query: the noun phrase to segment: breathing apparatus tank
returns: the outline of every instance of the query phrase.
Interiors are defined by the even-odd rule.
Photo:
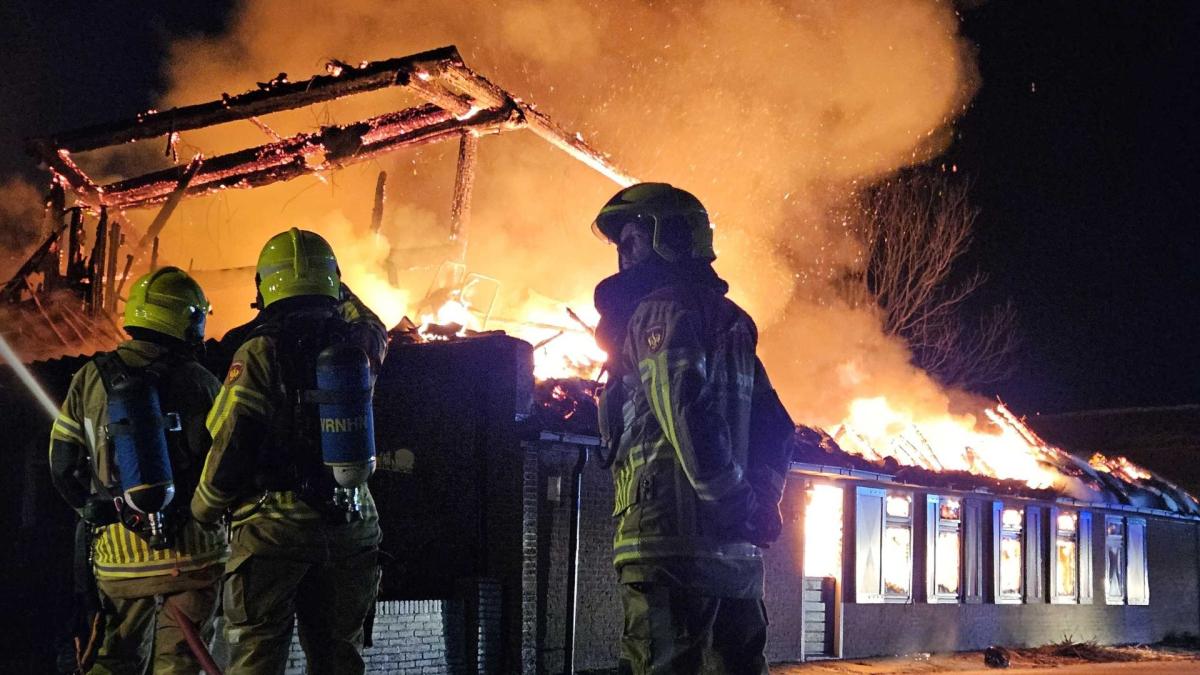
[[[314,397],[317,404],[321,452],[324,465],[331,470],[336,484],[334,502],[349,512],[358,512],[358,490],[373,474],[376,464],[370,363],[366,354],[360,347],[345,343],[336,343],[321,350],[316,362],[316,391]]]
[[[169,546],[163,527],[163,513],[174,497],[175,491],[166,432],[180,430],[179,418],[176,414],[163,415],[158,392],[148,379],[124,372],[112,379],[107,391],[108,435],[119,474],[124,505],[141,515],[148,525],[150,544],[157,548]],[[119,360],[115,355],[110,359]]]

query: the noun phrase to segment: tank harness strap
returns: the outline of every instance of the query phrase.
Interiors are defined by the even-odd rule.
[[[98,355],[95,360],[106,394],[111,396],[114,387],[135,376],[115,351]],[[152,376],[154,385],[164,376],[170,365],[165,358],[161,358],[144,367],[143,372]],[[165,414],[155,422],[164,431],[178,431],[182,429],[179,413],[172,412]],[[125,421],[111,421],[105,427],[105,432],[110,436],[127,435],[132,433],[132,425]]]

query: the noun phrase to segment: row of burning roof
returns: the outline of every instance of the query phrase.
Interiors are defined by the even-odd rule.
[[[1117,505],[1200,517],[1200,502],[1186,490],[1123,457],[1109,457],[1095,452],[1087,460],[1045,442],[1023,421],[1002,404],[986,411],[987,417],[1008,442],[992,452],[1024,455],[1038,470],[1021,479],[997,477],[997,470],[988,464],[982,451],[966,446],[952,448],[936,447],[930,436],[914,425],[891,436],[885,444],[872,444],[847,424],[840,425],[831,432],[799,424],[794,437],[793,462],[829,472],[862,472],[906,484],[964,491],[975,491],[1048,500],[1067,498],[1090,504]],[[534,424],[540,428],[550,428],[580,434],[596,435],[595,383],[581,380],[543,380],[537,384]],[[966,458],[964,463],[954,462],[954,458]]]

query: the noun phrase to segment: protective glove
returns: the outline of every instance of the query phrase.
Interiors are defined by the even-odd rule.
[[[746,526],[746,540],[762,548],[767,548],[779,538],[782,532],[783,521],[781,512],[777,501],[756,498],[755,503]]]
[[[105,526],[118,522],[118,515],[116,507],[112,500],[101,497],[91,497],[85,503],[80,514],[84,521],[93,526]]]

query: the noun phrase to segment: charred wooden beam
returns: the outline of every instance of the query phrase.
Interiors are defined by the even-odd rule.
[[[104,284],[106,253],[108,216],[107,209],[101,208],[95,232],[95,237],[88,265],[88,274],[90,281],[90,295],[88,303],[89,313],[94,316],[103,310]]]
[[[105,276],[104,285],[104,312],[109,315],[115,314],[117,301],[116,272],[118,250],[121,245],[121,224],[114,219],[110,226],[108,242],[106,248]]]
[[[98,187],[72,160],[69,154],[138,140],[247,119],[274,137],[271,143],[211,158],[188,182],[180,197],[207,193],[226,188],[250,188],[350,165],[400,148],[454,138],[468,131],[474,136],[526,128],[624,187],[636,181],[576,134],[570,134],[532,106],[516,98],[464,65],[455,47],[450,46],[414,55],[353,67],[333,60],[327,67],[330,73],[292,84],[282,77],[260,85],[260,90],[161,112],[151,110],[134,118],[29,141],[29,147],[89,205],[127,208],[162,203],[174,192],[188,169],[178,166]],[[333,125],[282,140],[257,117],[392,86],[405,87],[430,103],[347,125]],[[460,196],[470,196],[456,184],[455,233],[461,234],[468,215]]]
[[[413,73],[404,73],[399,76],[399,83],[431,103],[448,111],[458,117],[464,117],[472,114],[481,107],[497,108],[503,106],[508,101],[503,100],[487,106],[477,106],[470,96],[457,94],[446,89],[427,71],[420,71]]]
[[[447,65],[442,75],[443,80],[462,90],[487,107],[493,107],[511,100],[520,112],[525,126],[536,134],[570,155],[624,187],[636,183],[637,179],[616,167],[605,155],[589,145],[577,134],[571,134],[526,102],[513,99],[502,89],[460,62]]]
[[[66,150],[58,149],[45,140],[34,140],[29,142],[29,152],[44,161],[54,175],[62,178],[73,190],[79,199],[88,205],[94,207],[98,206],[100,202],[100,188],[75,164]]]
[[[371,222],[371,233],[378,233],[381,228],[386,200],[386,189],[387,175],[386,171],[380,171],[377,178],[372,211]]]
[[[380,116],[357,124],[324,127],[315,133],[300,134],[282,141],[207,159],[184,191],[188,196],[222,189],[255,187],[331,169],[342,168],[405,147],[456,138],[467,128],[486,133],[513,124],[513,110],[484,111],[466,120],[459,120],[445,110],[429,105]],[[168,169],[104,186],[104,203],[110,207],[131,208],[158,203],[166,199],[179,183],[184,167]]]
[[[465,262],[467,243],[467,231],[470,220],[472,198],[478,152],[479,138],[471,131],[463,131],[460,141],[451,211],[451,225],[450,240],[458,249],[457,261]]]
[[[175,187],[168,196],[144,235],[135,247],[132,254],[137,257],[149,242],[153,240],[155,247],[155,254],[157,254],[158,237],[176,208],[183,197],[189,185],[203,164],[203,158],[197,154],[184,169]],[[152,271],[155,265],[151,263]]]
[[[31,150],[44,157],[38,146],[76,152],[89,150],[201,128],[302,107],[334,99],[397,85],[401,73],[438,70],[443,62],[460,61],[460,56],[453,45],[408,56],[363,64],[359,67],[330,63],[330,74],[316,76],[300,82],[273,82],[256,90],[233,96],[224,95],[220,100],[161,111],[148,111],[129,118],[30,141]]]

